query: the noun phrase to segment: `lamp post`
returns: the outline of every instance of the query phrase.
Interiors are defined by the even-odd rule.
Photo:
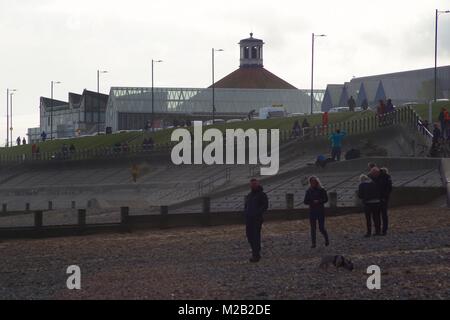
[[[311,114],[313,114],[313,103],[314,97],[313,98],[314,79],[314,41],[316,37],[323,37],[327,36],[325,34],[315,35],[313,32],[312,34],[312,57],[311,76],[311,83],[310,102]]]
[[[54,84],[59,84],[62,82],[58,81],[51,81],[51,102],[50,119],[50,140],[54,139],[53,138],[53,113],[54,103],[53,98]]]
[[[9,93],[10,97],[10,118],[11,116],[10,125],[10,137],[11,137],[10,141],[10,145],[12,148],[13,144],[13,98],[14,92],[11,92]]]
[[[434,102],[438,101],[437,100],[437,49],[438,31],[438,18],[439,14],[443,14],[450,13],[450,10],[441,11],[437,9],[436,8],[435,15],[435,58],[434,77]]]
[[[215,52],[222,52],[225,50],[221,49],[216,49],[212,48],[212,124],[214,124],[215,116],[215,110],[216,112],[215,103]]]
[[[154,130],[154,64],[164,62],[161,60],[153,60],[152,58],[151,73],[151,79],[152,83],[151,94],[151,102],[152,110],[151,123],[152,133]]]
[[[11,89],[7,88],[7,96],[6,94],[7,100],[7,111],[6,109],[7,113],[7,123],[6,127],[7,135],[6,147],[9,147],[9,133],[10,129],[9,118],[9,106],[10,96],[10,92],[14,92],[18,90],[14,89]],[[11,139],[12,141],[12,136]]]
[[[101,112],[100,111],[100,98],[99,94],[100,86],[100,74],[104,74],[109,72],[105,70],[97,70],[97,94],[98,92],[97,101],[97,114],[98,112],[97,119],[97,132],[99,135],[100,131],[100,121],[101,123],[100,116]]]

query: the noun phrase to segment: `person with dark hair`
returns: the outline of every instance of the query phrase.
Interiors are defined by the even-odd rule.
[[[392,191],[392,179],[387,168],[383,167],[378,170],[374,169],[370,170],[369,176],[372,180],[378,186],[380,197],[380,209],[382,225],[382,235],[386,235],[388,228],[388,207],[389,203],[390,195]]]
[[[257,179],[250,179],[250,185],[251,191],[246,197],[244,211],[246,227],[246,235],[252,251],[252,257],[250,258],[250,262],[258,262],[261,257],[260,253],[261,249],[261,230],[263,222],[263,215],[268,208],[268,197],[263,191],[262,187]]]
[[[375,235],[381,235],[380,206],[380,194],[378,186],[366,175],[360,175],[360,183],[358,189],[358,197],[362,200],[364,207],[364,211],[366,219],[367,232],[365,237],[370,237],[372,234],[372,219],[374,224],[375,230]],[[372,168],[371,173],[377,170],[379,171],[379,169],[375,167],[376,168]]]
[[[41,136],[42,141],[45,142],[47,137],[47,135],[45,131],[42,131]]]
[[[342,145],[342,141],[346,134],[345,132],[341,132],[338,128],[335,133],[334,133],[330,136],[331,146],[331,158],[335,161],[340,161]]]
[[[17,146],[20,146],[21,144],[21,140],[20,135],[16,140]]]
[[[26,145],[27,143],[25,136],[22,140],[22,145]]]
[[[328,198],[326,190],[321,186],[320,180],[317,177],[313,176],[309,178],[309,182],[310,186],[307,190],[304,199],[304,204],[308,205],[310,209],[309,216],[310,220],[312,248],[316,248],[316,228],[317,222],[319,225],[319,230],[324,237],[325,241],[325,246],[329,246],[329,239],[328,234],[325,228],[325,211],[324,204],[328,202]]]

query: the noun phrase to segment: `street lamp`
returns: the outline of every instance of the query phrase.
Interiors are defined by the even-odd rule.
[[[215,105],[215,73],[215,52],[222,52],[225,50],[221,49],[216,49],[212,48],[212,124],[214,124],[215,116],[215,112],[216,110]]]
[[[152,58],[151,73],[152,88],[151,91],[151,102],[152,110],[151,123],[152,133],[154,130],[154,64],[164,62],[161,60],[153,60]]]
[[[436,8],[435,17],[435,58],[434,77],[434,102],[438,101],[437,100],[437,48],[438,30],[438,18],[439,14],[443,14],[450,13],[450,10],[441,11],[437,9]]]
[[[53,138],[53,111],[54,103],[53,98],[54,84],[61,84],[61,82],[59,81],[51,81],[51,107],[50,114],[51,112],[50,119],[51,117],[50,122],[50,140],[54,139]]]
[[[98,117],[97,121],[98,135],[100,132],[100,98],[99,94],[100,86],[100,74],[104,74],[109,72],[105,70],[97,70],[97,94],[98,92],[97,101]]]
[[[11,119],[10,124],[10,137],[11,137],[10,141],[10,145],[12,148],[13,144],[13,98],[14,92],[15,90],[12,92],[9,93],[10,97],[10,115]]]
[[[312,35],[312,58],[311,77],[311,87],[310,98],[310,102],[311,114],[313,114],[313,101],[314,97],[313,96],[314,78],[314,41],[316,37],[323,37],[327,36],[325,34],[315,35],[313,32]]]
[[[9,145],[9,133],[10,129],[9,118],[9,108],[10,92],[14,92],[18,90],[14,89],[11,89],[7,88],[7,122],[6,128],[7,132],[7,136],[6,147],[10,146]],[[12,141],[12,136],[11,139]]]

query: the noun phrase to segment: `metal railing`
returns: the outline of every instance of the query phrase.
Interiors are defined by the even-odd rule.
[[[344,121],[342,122],[332,123],[326,126],[320,125],[302,128],[300,132],[290,129],[280,130],[280,145],[295,140],[304,140],[304,141],[327,137],[338,129],[345,132],[348,135],[360,134],[370,132],[385,127],[402,124],[414,129],[419,122],[420,118],[417,114],[411,107],[407,106],[395,110],[391,112],[380,115],[375,113],[359,119]]]
[[[290,129],[280,129],[280,145],[296,140],[311,140],[326,137],[338,129],[345,132],[349,135],[365,133],[384,127],[402,124],[417,129],[427,137],[432,139],[432,134],[427,130],[423,130],[421,119],[411,107],[407,106],[395,110],[395,111],[381,115],[374,114],[359,119],[333,123],[326,126],[319,125],[302,128],[301,133],[297,133]],[[154,152],[169,152],[176,143],[173,142],[163,144],[143,145],[131,144],[93,148],[71,151],[66,149],[57,151],[31,154],[12,155],[8,154],[0,154],[0,163],[4,164],[11,163],[20,163],[34,161],[47,161],[58,160],[65,161],[110,158],[129,157],[140,155],[152,154]]]

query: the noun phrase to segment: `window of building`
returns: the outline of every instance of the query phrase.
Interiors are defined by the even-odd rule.
[[[252,49],[251,57],[254,59],[257,59],[258,57],[258,48],[257,46],[253,46]]]
[[[250,51],[249,47],[245,47],[244,50],[244,57],[245,59],[249,59],[249,51]]]

